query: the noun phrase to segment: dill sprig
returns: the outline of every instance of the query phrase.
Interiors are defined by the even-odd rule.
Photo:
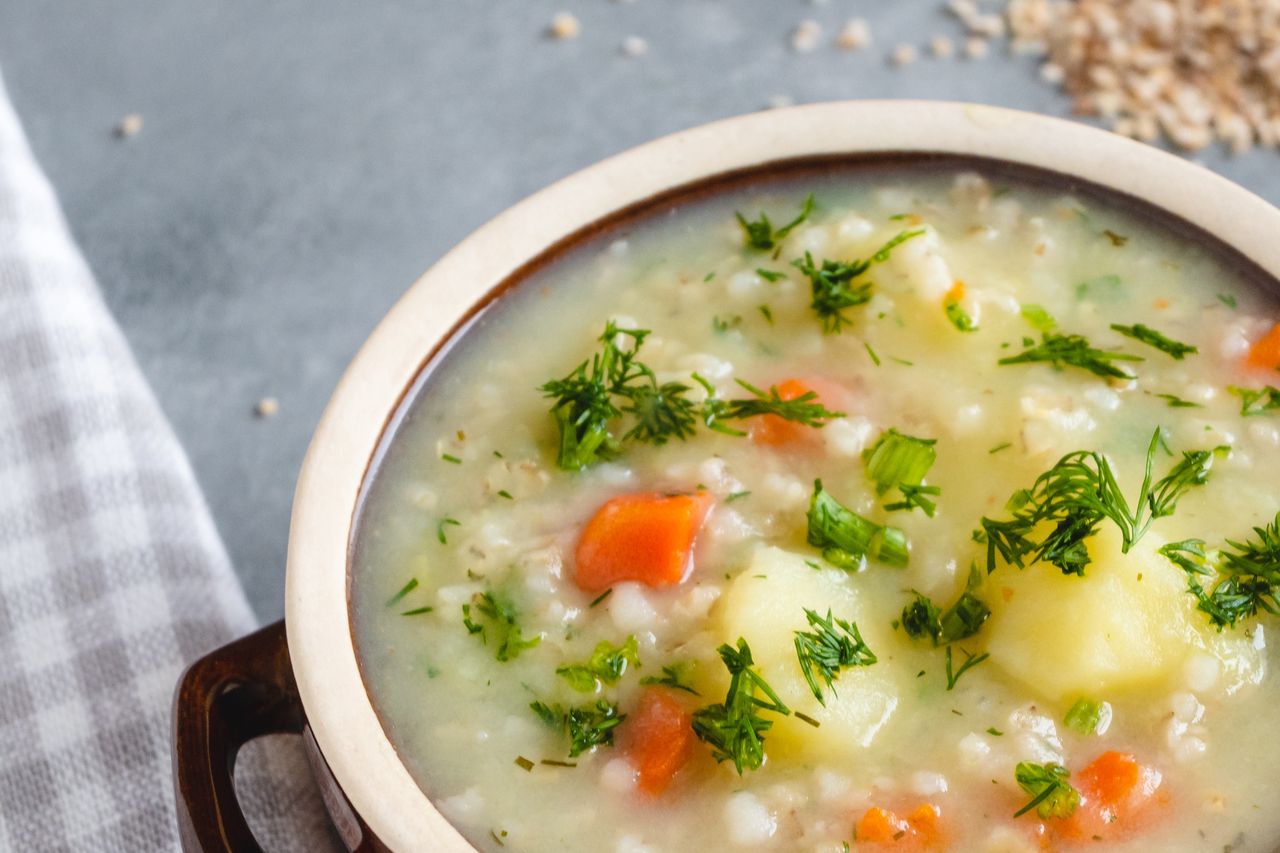
[[[662,685],[670,688],[687,692],[693,695],[700,695],[697,690],[684,681],[693,665],[693,661],[682,661],[662,667],[662,676],[647,676],[642,678],[640,682],[643,685]]]
[[[1221,551],[1211,554],[1205,551],[1203,540],[1192,539],[1166,544],[1159,552],[1186,572],[1189,592],[1197,599],[1197,606],[1219,630],[1236,625],[1241,620],[1255,616],[1261,611],[1280,616],[1280,604],[1277,593],[1280,588],[1280,512],[1271,524],[1253,529],[1254,537],[1243,542],[1229,540]],[[1200,578],[1213,578],[1211,589],[1206,591]]]
[[[825,707],[825,697],[817,682],[819,677],[835,695],[833,681],[844,667],[867,666],[877,663],[877,657],[865,643],[858,630],[856,624],[834,617],[830,608],[825,618],[807,607],[804,611],[809,624],[815,631],[795,631],[794,646],[801,670],[815,697]]]
[[[965,660],[953,672],[953,665],[952,646],[947,645],[945,655],[945,674],[947,683],[946,690],[950,691],[954,689],[961,677],[972,668],[982,663],[990,657],[990,653],[983,653],[979,655],[974,655],[961,647],[961,651],[965,656]]]
[[[1112,324],[1110,328],[1123,335],[1134,339],[1160,350],[1176,360],[1182,360],[1187,354],[1198,354],[1198,348],[1169,338],[1156,330],[1141,324],[1126,326],[1119,324]]]
[[[982,583],[982,575],[975,562],[971,567],[966,589],[945,613],[929,597],[912,589],[913,600],[907,604],[902,612],[900,623],[908,635],[914,638],[925,636],[931,637],[935,646],[949,644],[975,635],[992,613],[989,608],[974,592]]]
[[[1015,813],[1013,817],[1019,817],[1035,808],[1040,818],[1068,818],[1074,813],[1080,802],[1079,792],[1068,782],[1071,773],[1063,766],[1055,763],[1038,764],[1029,762],[1020,762],[1015,769],[1015,780],[1024,791],[1032,796],[1031,800]]]
[[[873,265],[888,260],[894,248],[904,242],[925,233],[924,229],[900,232],[888,241],[869,258],[847,261],[824,259],[820,264],[815,262],[811,254],[807,251],[802,259],[796,259],[791,263],[811,280],[811,307],[822,321],[825,333],[837,333],[851,321],[845,312],[849,309],[870,301],[875,283],[861,279]]]
[[[1273,411],[1280,411],[1280,389],[1273,386],[1266,386],[1260,389],[1249,389],[1236,386],[1228,386],[1228,392],[1241,399],[1241,416],[1247,417],[1263,415]]]
[[[1067,366],[1080,368],[1101,377],[1126,380],[1134,378],[1132,373],[1114,364],[1118,361],[1133,362],[1144,361],[1141,357],[1097,349],[1093,347],[1085,337],[1075,334],[1060,334],[1046,331],[1042,333],[1042,342],[1038,345],[1027,344],[1028,348],[1018,355],[1003,358],[998,361],[998,365],[1009,365],[1040,362],[1049,363],[1059,370]]]
[[[567,732],[570,738],[569,758],[574,758],[597,746],[614,744],[614,731],[628,715],[619,713],[617,705],[601,699],[592,705],[566,708],[559,705],[550,706],[540,701],[531,702],[530,707],[548,726]]]
[[[744,638],[738,638],[736,649],[728,644],[720,645],[718,652],[730,675],[730,682],[724,702],[703,707],[693,714],[692,727],[697,737],[711,746],[713,756],[717,762],[732,761],[740,776],[746,769],[758,769],[764,762],[764,734],[772,727],[772,721],[762,716],[761,711],[788,716],[791,712],[764,679],[753,669],[754,663],[749,646]],[[757,689],[765,698],[756,695]]]
[[[761,251],[773,250],[792,231],[808,219],[816,205],[812,192],[804,200],[800,213],[791,221],[780,227],[775,227],[766,213],[762,211],[757,219],[749,221],[739,212],[735,212],[735,216],[744,233],[744,243],[749,248]]]
[[[599,339],[602,349],[562,379],[546,382],[538,389],[554,401],[551,412],[559,431],[557,464],[565,470],[579,470],[619,455],[623,441],[637,441],[660,446],[673,439],[684,440],[693,436],[700,424],[728,434],[745,435],[743,431],[729,427],[727,423],[770,414],[817,429],[844,413],[827,410],[811,392],[792,399],[783,399],[776,386],[764,391],[742,380],[736,380],[752,396],[727,400],[718,398],[711,384],[695,373],[691,378],[706,391],[706,399],[699,403],[690,397],[694,386],[679,381],[658,382],[655,372],[638,358],[649,330],[619,328],[610,320]],[[625,415],[632,417],[632,426],[620,437],[613,431],[613,423]]]
[[[1154,455],[1162,440],[1161,428],[1155,430],[1146,454],[1144,479],[1132,509],[1121,489],[1109,460],[1097,451],[1077,451],[1066,455],[1037,479],[1031,488],[1014,492],[1007,505],[1013,517],[1004,521],[984,517],[973,538],[987,544],[987,572],[995,570],[997,553],[1007,563],[1023,568],[1028,562],[1048,561],[1066,574],[1083,575],[1090,558],[1085,544],[1105,519],[1113,522],[1122,534],[1122,551],[1126,554],[1147,531],[1154,519],[1172,514],[1181,496],[1190,488],[1206,483],[1215,457],[1229,452],[1229,448],[1186,452],[1165,477],[1152,484]],[[1047,522],[1053,528],[1038,539],[1035,531]]]

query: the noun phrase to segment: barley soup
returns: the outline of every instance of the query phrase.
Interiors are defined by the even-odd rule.
[[[363,673],[386,730],[412,774],[478,849],[536,851],[798,850],[802,851],[1273,850],[1280,836],[1274,775],[1280,764],[1280,700],[1269,641],[1280,575],[1280,310],[1218,252],[1081,188],[1068,191],[965,170],[896,168],[805,175],[673,205],[576,249],[499,299],[437,363],[400,415],[366,488],[352,549],[351,614]]]

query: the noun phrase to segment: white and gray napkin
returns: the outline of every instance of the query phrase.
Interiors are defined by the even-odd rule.
[[[176,681],[185,664],[254,627],[254,621],[182,450],[136,364],[63,220],[55,195],[36,162],[0,82],[0,850],[170,851],[178,847],[171,773],[170,707]],[[254,830],[266,850],[325,850],[334,844],[298,743],[275,737],[252,753],[236,782]]]

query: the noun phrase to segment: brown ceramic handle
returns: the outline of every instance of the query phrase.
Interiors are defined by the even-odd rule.
[[[183,847],[188,853],[222,851],[261,852],[235,797],[233,773],[237,752],[247,742],[263,735],[301,732],[305,721],[290,663],[283,620],[223,647],[192,664],[183,675],[176,694],[173,721],[175,786],[178,824]]]

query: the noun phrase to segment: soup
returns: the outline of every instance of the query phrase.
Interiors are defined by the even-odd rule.
[[[478,849],[642,851],[751,848],[777,850],[1271,850],[1280,836],[1270,777],[1280,762],[1280,705],[1268,639],[1279,573],[1280,326],[1258,278],[1188,235],[1087,190],[941,166],[810,172],[672,204],[582,245],[530,276],[479,316],[402,406],[365,489],[352,548],[350,606],[363,675],[386,730],[413,776]]]

